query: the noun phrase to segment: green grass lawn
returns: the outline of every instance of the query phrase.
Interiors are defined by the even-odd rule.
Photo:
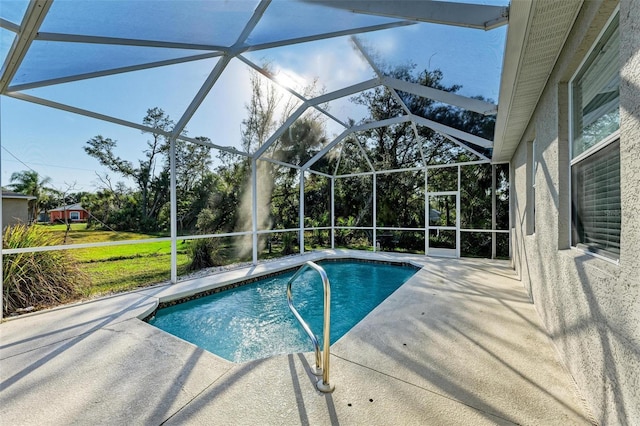
[[[88,297],[126,291],[170,280],[171,250],[170,241],[134,244],[78,249],[73,249],[68,252],[79,262],[80,269],[88,275],[90,283],[84,291],[84,296]],[[159,235],[127,232],[118,232],[87,229],[85,224],[73,224],[67,236],[66,244],[80,244],[104,242],[124,241],[159,238]],[[239,258],[236,251],[233,238],[222,238],[216,257],[222,265],[250,261],[250,258]],[[190,241],[178,240],[177,255],[178,275],[186,274],[191,260],[188,252]],[[266,248],[259,253],[259,259],[264,260],[282,257],[282,247],[280,242],[274,242],[270,252]],[[54,233],[62,240],[66,231],[66,225],[38,225],[49,232]],[[293,252],[298,252],[297,246]],[[306,247],[307,251],[313,247]]]
[[[92,296],[130,290],[136,288],[150,285],[170,279],[171,251],[170,242],[150,242],[141,244],[75,249],[69,252],[78,260],[80,269],[88,275],[91,284],[84,290],[86,296]],[[92,230],[87,230],[85,224],[73,224],[67,238],[67,244],[76,244],[133,240],[157,238],[159,236],[139,233]],[[186,271],[190,260],[186,252],[188,242],[178,241],[178,273],[183,275]],[[55,233],[62,239],[65,233],[66,225],[48,225],[43,227],[49,232]]]

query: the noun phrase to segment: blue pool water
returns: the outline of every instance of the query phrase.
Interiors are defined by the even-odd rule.
[[[289,309],[286,297],[286,286],[294,272],[290,272],[225,291],[158,310],[148,322],[157,327],[231,361],[240,362],[263,358],[278,354],[313,351],[313,345]],[[413,275],[416,271],[414,267],[347,261],[321,263],[331,282],[331,343],[335,342]],[[323,290],[319,273],[308,269],[292,286],[293,301],[295,306],[317,336],[322,347],[323,305]]]

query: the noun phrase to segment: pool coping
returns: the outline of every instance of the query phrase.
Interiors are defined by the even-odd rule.
[[[253,276],[226,284],[216,284],[211,288],[203,290],[188,296],[173,298],[158,303],[158,305],[152,313],[141,319],[147,323],[156,314],[158,310],[195,300],[206,297],[211,295],[249,285],[261,280],[275,277],[296,271],[305,264],[307,260],[298,265],[276,271],[266,272],[265,274]],[[413,268],[415,272],[419,271],[422,267],[402,260],[394,261],[388,260],[366,259],[358,259],[349,255],[348,257],[329,257],[313,261],[314,263],[329,262],[345,262],[349,261],[366,264],[393,265]],[[209,275],[210,277],[215,275]]]
[[[221,271],[195,278],[179,281],[174,284],[163,284],[136,290],[134,292],[147,294],[151,289],[153,297],[157,298],[157,303],[152,312],[146,312],[138,318],[144,321],[165,304],[177,301],[187,301],[209,292],[213,293],[240,286],[242,282],[247,281],[247,283],[271,276],[280,274],[299,268],[307,261],[315,262],[337,260],[347,260],[351,259],[364,262],[368,261],[382,263],[404,264],[421,270],[422,265],[419,260],[403,257],[407,255],[384,252],[361,252],[345,250],[325,250],[308,252],[297,256],[290,256],[285,258],[229,270]],[[157,288],[162,290],[156,293]]]

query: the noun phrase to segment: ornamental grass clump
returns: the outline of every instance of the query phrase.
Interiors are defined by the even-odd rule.
[[[188,270],[193,271],[221,265],[224,263],[220,253],[221,246],[217,238],[205,238],[201,239],[192,240],[188,247],[188,252],[192,262],[188,265]]]
[[[71,301],[81,296],[81,288],[88,286],[88,277],[80,271],[75,260],[67,250],[57,250],[40,252],[9,254],[3,256],[3,314],[8,315],[27,309],[39,309]],[[18,224],[6,228],[3,235],[3,249],[49,246],[61,244],[62,240],[41,227]]]

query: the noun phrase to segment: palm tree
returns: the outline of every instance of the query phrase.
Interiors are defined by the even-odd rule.
[[[15,172],[11,175],[10,182],[16,182],[9,185],[14,191],[36,197],[36,199],[29,202],[30,210],[30,219],[34,221],[37,219],[40,208],[43,203],[51,194],[56,194],[55,190],[46,186],[51,182],[51,177],[43,177],[41,180],[39,174],[35,171],[31,170],[29,171],[25,171]]]

